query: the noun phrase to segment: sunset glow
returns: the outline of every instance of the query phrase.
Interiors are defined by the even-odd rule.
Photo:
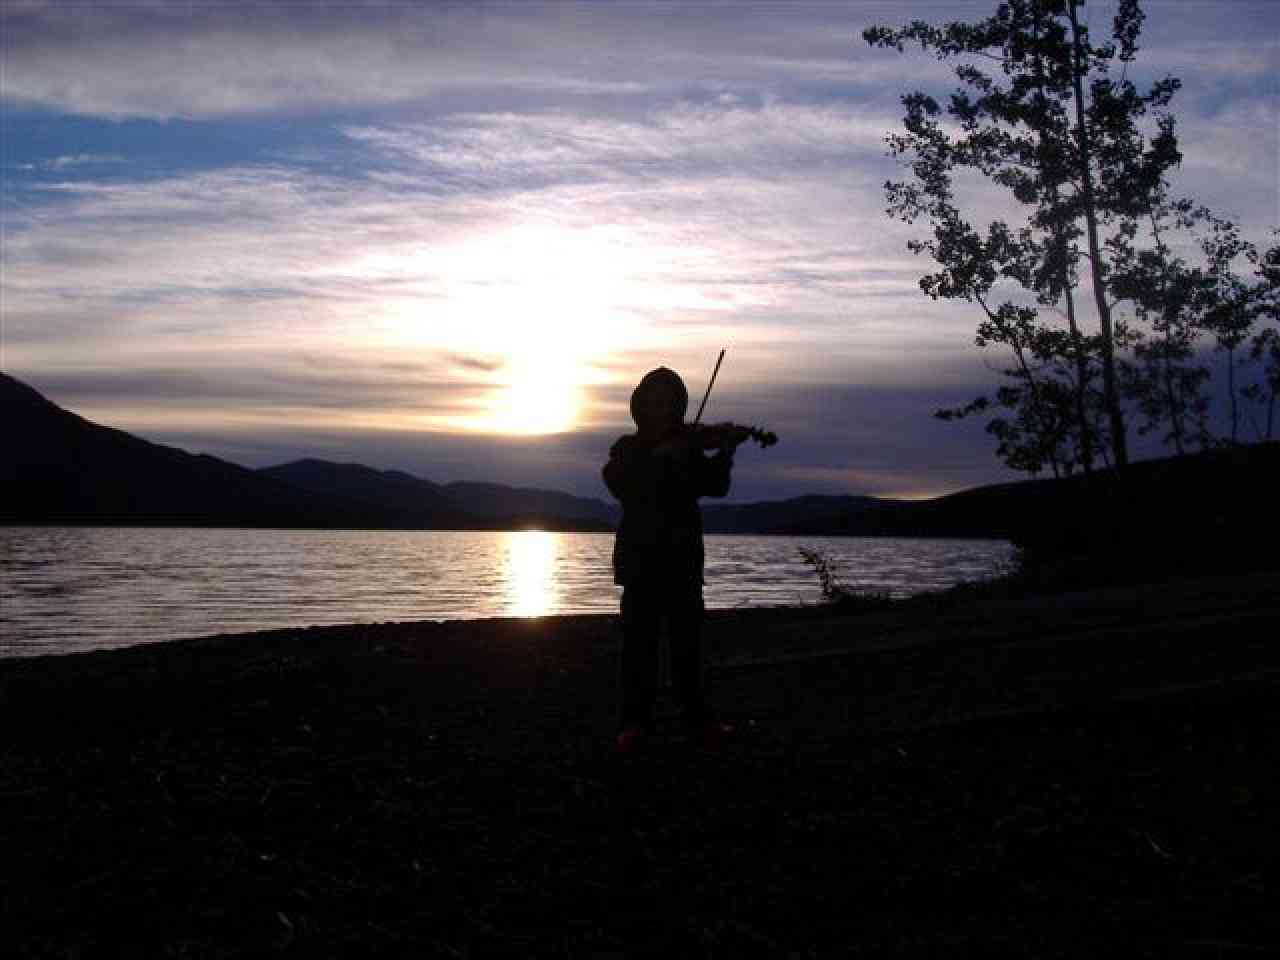
[[[539,435],[563,432],[573,428],[578,414],[580,389],[578,371],[569,366],[558,370],[552,363],[541,362],[535,353],[515,361],[508,367],[513,371],[510,385],[497,392],[492,413],[487,425],[492,432],[526,435]]]
[[[556,549],[558,538],[555,533],[540,531],[518,531],[505,534],[504,554],[506,563],[505,575],[509,616],[536,617],[549,613],[554,602]]]
[[[584,389],[602,381],[593,365],[611,359],[620,347],[619,333],[628,299],[643,296],[641,275],[646,265],[616,232],[567,226],[522,226],[476,238],[446,253],[447,271],[453,290],[446,308],[440,347],[475,360],[477,369],[491,379],[474,412],[449,419],[448,427],[485,434],[533,436],[565,432],[579,426]]]
[[[944,424],[931,415],[993,389],[1002,360],[974,349],[975,306],[928,299],[918,285],[931,264],[906,249],[919,230],[885,216],[884,183],[902,175],[884,140],[902,125],[902,94],[917,87],[944,98],[956,83],[948,64],[871,49],[859,38],[867,26],[941,17],[937,3],[503,4],[481,17],[465,5],[260,3],[179,5],[161,18],[145,3],[11,3],[3,9],[4,247],[0,286],[0,366],[75,413],[157,441],[259,467],[309,456],[403,470],[440,482],[485,479],[605,497],[599,466],[616,436],[632,429],[627,396],[646,371],[663,364],[683,375],[696,407],[719,349],[728,351],[707,416],[764,425],[782,438],[766,456],[740,458],[731,497],[748,501],[813,493],[911,495],[1010,479],[979,419]],[[1240,223],[1245,238],[1265,242],[1276,212],[1278,4],[1265,0],[1151,5],[1131,74],[1143,85],[1170,73],[1184,84],[1174,102],[1182,163],[1172,189]],[[949,13],[964,19],[989,13],[994,2],[953,2]],[[1085,6],[1094,26],[1110,22],[1117,0]]]

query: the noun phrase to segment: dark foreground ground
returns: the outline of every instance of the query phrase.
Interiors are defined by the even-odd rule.
[[[97,654],[0,663],[0,952],[15,956],[483,956],[1171,956],[1242,957],[1280,954],[1280,795],[1280,576],[1192,581],[1036,600],[959,595],[852,618],[808,610],[713,615],[710,642],[717,699],[742,733],[724,752],[709,755],[671,730],[637,758],[611,754],[616,635],[610,617],[327,628],[178,642]]]

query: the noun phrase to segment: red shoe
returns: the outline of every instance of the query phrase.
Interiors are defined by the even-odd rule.
[[[616,751],[621,754],[631,754],[636,752],[643,744],[647,736],[647,732],[644,727],[638,724],[629,724],[622,729],[616,740]]]
[[[735,732],[735,728],[729,724],[718,721],[712,720],[703,724],[700,731],[701,742],[704,749],[715,751],[722,749]]]

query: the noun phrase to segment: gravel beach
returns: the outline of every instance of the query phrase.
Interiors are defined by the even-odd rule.
[[[1046,597],[951,592],[856,616],[818,607],[709,614],[708,649],[713,700],[738,733],[717,753],[685,740],[670,717],[638,756],[613,753],[617,637],[613,616],[360,625],[184,640],[95,653],[0,661],[0,923],[8,955],[23,957],[168,956],[822,956],[1256,956],[1280,950],[1280,830],[1274,774],[1280,758],[1280,574],[1195,580]]]

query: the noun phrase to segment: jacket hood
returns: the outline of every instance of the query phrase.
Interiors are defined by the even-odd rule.
[[[665,388],[673,392],[677,399],[679,417],[682,421],[688,408],[688,392],[680,376],[674,371],[665,367],[660,367],[651,371],[644,376],[633,392],[630,399],[630,411],[634,421],[641,432],[654,428],[655,424],[646,424],[644,420],[646,407],[645,402],[649,394],[658,389]]]

